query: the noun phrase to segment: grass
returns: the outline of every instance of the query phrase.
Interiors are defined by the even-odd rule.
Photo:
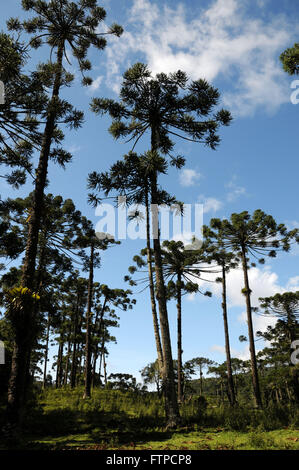
[[[124,436],[119,435],[118,430],[112,430],[109,434],[103,435],[99,429],[94,432],[82,434],[72,434],[54,438],[50,436],[44,438],[31,441],[34,447],[40,447],[54,449],[58,450],[62,449],[107,450],[199,450],[299,450],[299,442],[298,431],[292,430],[280,430],[255,433],[251,433],[232,431],[220,431],[216,429],[208,429],[197,432],[191,431],[178,430],[167,437],[167,433],[152,433],[153,435],[147,439],[135,439],[130,442],[124,442]]]
[[[32,409],[27,420],[21,448],[32,449],[59,450],[63,449],[128,450],[206,450],[299,450],[298,409],[290,407],[270,408],[264,411],[258,411],[243,407],[232,410],[227,407],[215,407],[200,398],[195,399],[180,409],[184,424],[173,431],[165,430],[164,425],[164,412],[159,398],[153,394],[142,395],[130,392],[95,390],[91,399],[82,400],[82,390],[61,389],[63,390],[49,390],[39,396],[38,401]]]

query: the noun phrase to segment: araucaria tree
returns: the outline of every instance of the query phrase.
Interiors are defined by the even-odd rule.
[[[104,193],[105,197],[114,197],[117,206],[120,204],[135,205],[136,210],[129,214],[129,219],[139,220],[145,218],[146,236],[146,248],[148,276],[152,313],[157,354],[160,369],[162,372],[163,364],[163,357],[155,297],[153,262],[153,254],[151,249],[150,226],[150,191],[151,175],[154,170],[158,174],[167,172],[167,162],[156,154],[148,152],[142,155],[138,155],[134,152],[128,152],[121,161],[119,160],[111,166],[109,172],[98,173],[94,172],[89,175],[88,184],[91,189],[96,190],[100,193]],[[159,203],[166,205],[178,204],[175,198],[170,196],[166,191],[160,191]],[[88,196],[90,201],[94,206],[102,200],[96,194],[92,193]],[[145,210],[145,215],[140,209],[141,204]]]
[[[170,137],[177,136],[189,141],[203,143],[215,150],[220,139],[217,133],[221,125],[228,125],[231,120],[230,112],[221,109],[213,114],[213,110],[219,101],[219,92],[204,80],[189,81],[187,75],[181,71],[169,74],[162,73],[158,74],[153,78],[147,66],[138,62],[125,73],[120,93],[120,103],[109,99],[94,99],[92,103],[92,110],[98,114],[109,113],[113,120],[110,130],[115,138],[126,137],[136,143],[148,130],[150,134],[150,149],[153,155],[162,153],[169,156],[174,165],[181,166],[185,163],[181,156],[176,158],[171,155],[174,144]],[[179,412],[175,388],[172,356],[167,309],[167,298],[163,275],[158,217],[158,208],[160,196],[160,189],[158,183],[157,171],[153,170],[150,176],[150,188],[153,246],[157,293],[163,353],[163,388],[164,392],[166,417],[168,427],[175,426],[179,420]]]
[[[228,321],[227,306],[227,298],[226,277],[229,270],[237,267],[238,263],[234,253],[225,250],[223,245],[221,225],[219,225],[216,230],[212,231],[209,227],[204,226],[203,230],[205,241],[206,250],[209,255],[209,262],[214,261],[220,267],[221,273],[221,277],[217,278],[216,281],[221,282],[222,288],[222,308],[224,328],[227,374],[228,395],[230,403],[233,407],[236,403],[236,396],[233,378],[231,359]]]
[[[51,89],[50,95],[45,113],[45,125],[41,140],[41,147],[38,166],[36,172],[32,206],[30,216],[27,243],[21,283],[22,287],[27,289],[27,295],[21,298],[21,304],[18,310],[24,321],[20,322],[21,330],[16,336],[12,361],[12,367],[8,395],[8,402],[9,422],[14,427],[19,424],[25,398],[25,384],[29,366],[32,325],[34,321],[30,296],[34,296],[33,285],[39,233],[43,208],[44,192],[46,184],[49,159],[65,164],[72,156],[61,148],[52,148],[53,143],[61,140],[63,135],[58,125],[63,123],[74,129],[81,125],[83,117],[82,113],[73,109],[71,105],[59,97],[62,86],[70,83],[74,77],[64,70],[63,61],[68,45],[78,63],[81,72],[91,69],[91,63],[86,58],[89,47],[93,46],[100,50],[106,46],[106,40],[103,35],[98,33],[98,26],[106,18],[105,10],[97,5],[97,0],[79,0],[71,2],[67,0],[52,0],[48,2],[41,0],[22,0],[22,6],[27,12],[32,12],[36,15],[29,20],[9,19],[8,24],[8,29],[20,32],[24,31],[31,35],[30,44],[31,48],[38,48],[44,44],[50,46],[50,62],[39,67],[39,74],[45,85]],[[114,34],[118,36],[122,33],[122,28],[113,24],[106,34]],[[84,76],[82,84],[87,85],[91,84],[92,80]],[[51,62],[54,56],[56,61]]]
[[[114,240],[115,239],[108,238],[98,239],[90,221],[87,221],[85,227],[85,233],[78,237],[77,245],[83,247],[80,253],[84,262],[83,265],[83,269],[89,272],[86,316],[86,337],[85,350],[86,354],[85,359],[85,379],[84,398],[89,398],[91,394],[92,371],[91,366],[91,357],[92,353],[91,340],[91,326],[94,290],[94,269],[100,266],[100,255],[97,250],[106,250],[111,245],[121,243]],[[84,248],[89,248],[89,256],[84,252]]]
[[[180,241],[171,241],[165,240],[162,244],[161,254],[162,254],[163,271],[164,279],[168,282],[166,286],[167,300],[175,299],[177,308],[177,380],[178,384],[177,391],[178,401],[182,403],[183,397],[183,385],[182,340],[182,296],[188,293],[200,293],[207,296],[211,296],[210,291],[201,292],[197,280],[203,279],[201,274],[215,272],[208,266],[204,265],[205,257],[204,250],[188,250],[184,248],[184,244]],[[140,284],[148,284],[147,276],[138,278],[131,277],[136,273],[141,274],[145,273],[144,269],[147,263],[145,259],[147,255],[147,249],[142,249],[139,255],[135,255],[133,259],[135,265],[129,267],[129,271],[130,275],[125,276],[125,280],[134,286]],[[153,280],[155,289],[155,278]],[[152,258],[152,249],[150,255]]]
[[[183,401],[183,367],[182,356],[183,352],[182,345],[182,295],[189,293],[194,293],[198,292],[207,296],[211,296],[211,291],[201,292],[196,281],[205,280],[202,276],[205,273],[215,272],[204,264],[206,259],[204,250],[185,250],[184,245],[181,241],[171,241],[165,240],[162,245],[162,251],[163,272],[165,280],[168,280],[167,289],[167,297],[176,299],[177,309],[177,374],[178,386],[177,393],[179,402]]]
[[[290,75],[298,75],[299,73],[299,43],[295,43],[293,47],[287,49],[280,55],[280,59],[282,63],[283,67],[284,70]]]
[[[240,260],[242,266],[244,278],[244,287],[242,291],[246,300],[246,305],[249,341],[252,375],[252,379],[255,402],[255,406],[262,408],[262,399],[260,390],[256,358],[252,317],[251,292],[248,275],[249,263],[250,257],[255,257],[262,265],[265,261],[264,256],[275,257],[278,250],[288,251],[290,248],[290,241],[299,235],[297,229],[289,232],[284,224],[278,224],[272,216],[267,214],[260,210],[256,210],[252,216],[247,211],[232,214],[229,220],[212,219],[210,225],[212,230],[221,231],[221,236],[223,249],[235,253]]]
[[[276,317],[285,322],[287,327],[289,340],[290,344],[296,339],[296,327],[298,323],[299,313],[299,291],[295,292],[286,292],[282,294],[278,293],[273,296],[269,297],[259,298],[260,306],[263,311],[258,312],[266,316],[272,316]]]
[[[2,102],[0,102],[0,162],[6,170],[11,169],[9,173],[1,174],[0,178],[5,178],[7,182],[16,188],[25,183],[27,173],[31,174],[32,168],[30,157],[33,149],[39,150],[40,144],[39,119],[42,119],[43,112],[47,105],[47,96],[44,90],[43,84],[37,73],[25,74],[23,70],[28,56],[25,46],[14,38],[4,33],[0,33],[0,80],[3,84],[4,88],[4,94]]]
[[[259,298],[261,310],[259,310],[259,313],[266,316],[273,316],[278,318],[276,326],[278,328],[283,328],[286,333],[287,340],[291,349],[292,343],[298,338],[299,328],[298,317],[299,319],[299,291],[296,292],[286,292],[282,294],[278,293],[271,297]],[[292,372],[292,386],[297,403],[299,403],[299,388],[298,384],[299,378],[299,370],[295,367],[291,360],[291,353],[290,356],[290,368]]]

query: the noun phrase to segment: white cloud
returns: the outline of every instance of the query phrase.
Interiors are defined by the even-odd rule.
[[[211,348],[212,351],[216,351],[222,353],[220,354],[225,354],[225,347],[220,345],[213,345]]]
[[[249,346],[247,343],[242,350],[238,350],[230,347],[231,357],[237,358],[241,360],[246,360],[250,359],[250,355]],[[224,356],[226,356],[226,354],[225,347],[221,345],[213,345],[210,349],[212,350],[210,351],[215,351],[220,353]]]
[[[203,205],[203,212],[205,213],[212,212],[216,212],[223,207],[223,202],[213,197],[207,197],[201,196],[200,195],[199,200]]]
[[[294,40],[298,28],[292,19],[287,20],[282,15],[268,16],[266,21],[259,17],[252,17],[246,7],[251,3],[234,0],[218,0],[210,1],[208,8],[200,14],[195,11],[193,18],[189,18],[187,8],[181,3],[171,7],[161,2],[151,2],[147,0],[133,0],[132,7],[128,14],[128,25],[121,40],[115,39],[109,42],[108,49],[107,75],[108,84],[118,92],[122,72],[135,61],[140,60],[147,63],[154,74],[162,71],[167,73],[181,69],[187,72],[192,79],[203,77],[211,81],[220,78],[226,81],[228,89],[222,93],[225,106],[231,108],[235,115],[252,115],[258,107],[273,113],[280,105],[289,101],[289,89],[288,80],[280,65],[278,58],[281,51]],[[258,0],[259,7],[265,2]]]
[[[92,84],[88,87],[88,91],[92,93],[96,91],[100,86],[103,80],[103,76],[101,75],[99,76],[93,80]]]
[[[228,189],[229,190],[226,197],[228,202],[232,202],[239,198],[241,196],[246,194],[246,190],[245,187],[240,186],[236,184],[235,179],[236,181],[236,179],[235,175],[232,179],[226,186]]]
[[[259,306],[259,297],[266,297],[274,295],[276,293],[286,291],[286,289],[279,285],[278,279],[278,275],[269,268],[267,267],[263,268],[256,267],[249,269],[248,273],[250,288],[252,291],[251,300],[252,306]],[[245,305],[245,298],[241,291],[244,287],[243,271],[241,267],[230,271],[227,275],[227,293],[228,303],[230,307],[240,307]],[[217,296],[221,296],[221,285],[218,283],[209,283],[210,290]],[[208,279],[214,279],[220,276],[218,274],[210,274]],[[205,284],[203,283],[199,285]]]
[[[192,186],[194,186],[201,176],[200,173],[199,173],[192,169],[183,169],[180,174],[179,177],[180,184],[185,187]]]
[[[75,144],[71,145],[69,148],[68,146],[68,151],[72,154],[78,153],[81,149],[81,146]]]
[[[270,0],[257,0],[257,5],[261,8],[262,8],[266,7],[269,1]]]
[[[253,313],[252,316],[252,320],[254,332],[255,333],[258,331],[264,331],[266,330],[268,326],[273,326],[277,323],[277,318],[269,316],[257,315],[259,314]],[[247,324],[247,313],[243,311],[241,315],[239,315],[238,320],[243,324]]]
[[[184,245],[188,244],[192,242],[192,239],[195,233],[189,232],[184,231],[183,233],[178,233],[174,234],[173,238],[171,240],[177,241],[181,241]]]
[[[277,273],[273,272],[270,267],[262,267],[264,268],[255,267],[248,270],[249,284],[252,292],[251,297],[251,303],[252,307],[259,307],[259,298],[272,296],[277,293],[281,293],[289,291],[295,291],[299,290],[299,275],[289,279],[285,286],[280,285]],[[245,307],[245,298],[241,291],[244,287],[243,272],[241,267],[230,271],[227,275],[227,299],[229,308],[236,307]],[[254,331],[264,331],[268,325],[274,325],[277,319],[253,313],[253,319]],[[194,282],[197,282],[202,290],[208,288],[216,297],[220,298],[222,293],[222,288],[221,284],[215,282],[206,282],[202,280],[199,281],[194,278]],[[205,278],[210,281],[214,280],[221,275],[218,273],[209,274],[205,273]],[[246,312],[244,312],[237,317],[241,323],[246,323],[247,319]]]
[[[287,286],[287,290],[292,291],[294,292],[299,291],[299,276],[295,276],[295,277],[290,278],[288,283]]]

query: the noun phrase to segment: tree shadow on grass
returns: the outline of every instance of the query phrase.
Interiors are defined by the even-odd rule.
[[[149,441],[164,441],[170,439],[173,434],[169,431],[163,430],[163,420],[147,416],[137,417],[133,417],[123,411],[109,412],[101,410],[97,411],[80,411],[65,407],[44,411],[40,408],[33,410],[27,418],[25,423],[23,440],[19,448],[42,450],[53,450],[87,448],[104,449],[129,447],[134,448],[143,444]]]

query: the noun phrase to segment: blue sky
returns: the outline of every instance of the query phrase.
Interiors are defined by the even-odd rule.
[[[121,38],[108,38],[108,46],[104,52],[91,51],[93,85],[88,89],[81,87],[78,73],[73,87],[64,91],[64,96],[85,112],[85,125],[78,131],[66,132],[65,147],[73,153],[73,160],[64,171],[51,163],[49,170],[49,192],[73,199],[77,207],[96,224],[98,220],[93,209],[87,204],[86,178],[89,172],[105,170],[130,149],[130,145],[113,140],[107,131],[110,120],[93,115],[88,109],[92,96],[117,98],[122,75],[127,68],[138,61],[146,63],[153,72],[172,72],[178,69],[185,70],[192,79],[205,78],[220,90],[223,106],[231,111],[234,119],[230,127],[221,130],[222,141],[216,152],[184,141],[176,142],[176,152],[186,157],[186,168],[180,172],[172,169],[160,180],[165,188],[187,204],[204,203],[204,223],[208,224],[211,217],[229,217],[232,212],[253,211],[260,208],[291,228],[298,226],[298,129],[299,107],[291,103],[291,85],[294,79],[282,70],[279,58],[281,52],[298,40],[299,31],[298,22],[299,6],[297,0],[206,0],[202,1],[186,0],[181,2],[137,0],[108,0],[101,3],[107,10],[107,25],[117,21],[126,30]],[[136,295],[137,303],[133,311],[121,312],[120,328],[110,332],[117,336],[117,345],[111,345],[108,360],[108,373],[117,372],[131,373],[139,378],[138,370],[156,358],[152,321],[148,292]],[[184,361],[202,355],[218,362],[224,362],[224,341],[219,286],[211,284],[213,299],[198,296],[183,299],[183,337]],[[250,272],[250,278],[254,305],[260,295],[267,296],[283,290],[299,290],[298,256],[299,251],[296,247],[290,254],[283,254]],[[124,287],[123,278],[133,257],[144,245],[143,241],[124,240],[120,246],[112,248],[102,255],[102,268],[96,271],[96,280],[112,287]],[[244,300],[240,292],[242,285],[241,273],[236,270],[228,278],[229,322],[233,356],[248,358],[248,347],[237,340],[239,336],[247,333]],[[19,0],[12,0],[1,6],[0,28],[5,29],[5,20],[11,16],[23,15]],[[14,191],[0,181],[1,197],[25,195],[33,188],[30,182],[18,191]],[[176,357],[176,316],[175,305],[170,303],[169,312],[174,357]],[[39,60],[46,60],[49,51],[46,47],[32,54],[30,66]],[[268,325],[264,317],[254,317],[255,329],[263,329]],[[150,147],[148,134],[135,149],[140,153]]]

